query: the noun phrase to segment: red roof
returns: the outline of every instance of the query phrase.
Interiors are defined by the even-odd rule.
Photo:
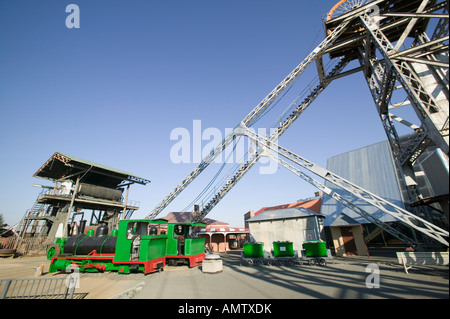
[[[242,233],[248,233],[249,229],[242,227],[232,227],[227,223],[208,218],[205,218],[201,221],[206,224],[206,227],[200,229],[200,232],[207,233],[221,232]],[[192,213],[190,212],[171,212],[162,218],[165,219],[170,223],[179,223],[190,222]]]
[[[192,214],[194,213],[190,212],[170,212],[164,217],[162,218],[168,220],[169,223],[178,223],[191,222]],[[208,225],[229,225],[229,223],[227,223],[208,218],[205,217],[201,222],[202,222]]]
[[[294,203],[281,205],[270,207],[265,207],[254,213],[255,216],[265,211],[281,209],[300,207],[302,207],[312,211],[318,214],[320,214],[322,199],[323,198],[319,198],[315,199]]]
[[[217,224],[219,225],[207,225],[206,228],[203,228],[199,231],[202,232],[228,232],[245,233],[249,231],[249,229],[248,228],[240,227],[231,227],[227,225],[223,225]]]

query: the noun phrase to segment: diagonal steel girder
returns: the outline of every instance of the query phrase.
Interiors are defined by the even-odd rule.
[[[294,100],[295,108],[288,118],[284,120],[273,134],[268,138],[272,143],[276,142],[278,139],[294,122],[314,101],[325,89],[333,80],[331,79],[340,74],[343,69],[348,65],[349,61],[345,59],[339,62],[323,79],[320,83],[298,106]],[[257,153],[242,167],[234,175],[209,201],[198,215],[194,217],[193,221],[199,221],[205,217],[220,201],[241,179],[256,163],[264,154],[260,153]],[[246,127],[244,123],[242,123],[237,127],[236,127],[233,133],[234,135],[239,136],[245,135]]]
[[[266,109],[271,105],[273,101],[305,71],[309,65],[315,61],[317,57],[321,56],[336,40],[346,29],[347,25],[350,23],[350,19],[345,20],[328,35],[302,62],[269,93],[244,119],[242,122],[247,126],[251,126]],[[205,170],[214,159],[222,153],[229,144],[234,140],[234,134],[230,134],[224,138],[220,144],[216,146],[212,152],[202,160],[200,164],[171,191],[153,210],[150,214],[144,218],[150,219],[154,218],[172,202],[191,182]]]
[[[397,238],[404,243],[416,249],[419,245],[416,241],[388,224],[383,222],[378,219],[374,217],[369,213],[357,206],[340,194],[334,191],[327,187],[322,183],[309,176],[303,172],[297,167],[284,160],[279,157],[270,156],[277,161],[283,166],[304,180],[317,188],[329,196],[341,203],[348,208],[352,210],[367,220],[383,230],[388,233]]]
[[[449,232],[425,220],[371,192],[314,163],[299,155],[247,129],[243,128],[245,134],[261,148],[266,155],[271,156],[271,150],[294,163],[342,189],[382,211],[394,217],[399,221],[412,228],[445,245],[449,246],[448,240]],[[333,192],[325,187],[324,192],[328,194]]]

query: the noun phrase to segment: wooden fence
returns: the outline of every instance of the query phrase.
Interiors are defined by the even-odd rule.
[[[53,244],[53,242],[49,241],[48,238],[39,237],[27,238],[23,239],[15,236],[11,236],[13,237],[0,238],[0,249],[16,249],[16,255],[25,256],[23,255],[32,256],[37,256],[46,255],[48,250]]]

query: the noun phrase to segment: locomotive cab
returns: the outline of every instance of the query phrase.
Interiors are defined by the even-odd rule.
[[[201,223],[175,223],[173,224],[168,224],[168,237],[166,259],[167,257],[167,263],[174,265],[186,263],[191,267],[192,267],[200,263],[204,258],[205,239],[198,236],[195,231],[195,227],[205,227],[205,224]]]
[[[119,231],[115,256],[114,261],[127,262],[135,262],[139,261],[144,262],[154,259],[164,257],[166,248],[167,236],[160,231],[161,227],[167,223],[167,221],[159,220],[122,220],[119,224]]]

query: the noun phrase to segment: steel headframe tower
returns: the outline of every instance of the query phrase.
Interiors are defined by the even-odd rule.
[[[426,0],[380,0],[370,1],[342,0],[327,15],[326,28],[329,33],[343,21],[350,20],[350,25],[340,38],[338,38],[327,52],[332,57],[344,57],[349,60],[358,60],[361,66],[391,147],[394,159],[405,183],[411,203],[418,202],[423,196],[416,190],[417,178],[413,163],[426,150],[441,149],[448,163],[449,143],[449,103],[448,52],[449,34],[448,1]],[[397,108],[412,108],[419,122],[414,124],[394,114]],[[398,125],[405,125],[411,129],[411,133],[406,140],[399,138]],[[426,213],[418,207],[415,212],[425,218]]]
[[[325,24],[327,34],[324,40],[264,99],[238,124],[233,132],[228,136],[184,179],[169,194],[146,218],[154,218],[180,193],[238,136],[246,136],[260,142],[263,152],[257,152],[242,166],[237,169],[216,194],[212,195],[194,218],[199,221],[206,216],[262,156],[267,156],[263,149],[278,139],[331,82],[342,77],[363,71],[380,118],[387,135],[398,170],[407,187],[410,202],[414,203],[421,197],[416,188],[416,174],[412,165],[425,150],[441,149],[448,161],[449,144],[448,79],[448,1],[430,0],[342,0],[335,5],[328,15]],[[315,61],[319,82],[304,100],[292,102],[291,114],[283,119],[267,141],[248,133],[248,129],[257,121],[281,93],[287,88]],[[393,214],[417,230],[448,246],[448,232],[427,222],[427,211],[415,210],[416,220],[409,212],[396,208]],[[380,208],[392,205],[357,186],[345,187],[350,183],[335,175],[331,181],[352,194],[369,200],[370,204]],[[412,107],[420,123],[414,124],[394,115],[395,109]],[[313,163],[303,164],[300,156],[284,149],[276,148],[281,155],[304,168],[319,167]],[[414,241],[380,221],[372,220],[375,224],[407,243]],[[327,188],[282,160],[281,164],[320,189]],[[412,132],[406,141],[401,140],[397,128],[399,124],[407,125]],[[360,215],[370,218],[367,213],[343,199],[332,195]],[[336,62],[333,69],[325,70],[323,58],[326,54]],[[322,168],[311,171],[326,180],[330,175],[320,173],[326,170]],[[360,65],[347,71],[343,70],[354,60]],[[400,103],[396,102],[398,93],[402,94]]]

